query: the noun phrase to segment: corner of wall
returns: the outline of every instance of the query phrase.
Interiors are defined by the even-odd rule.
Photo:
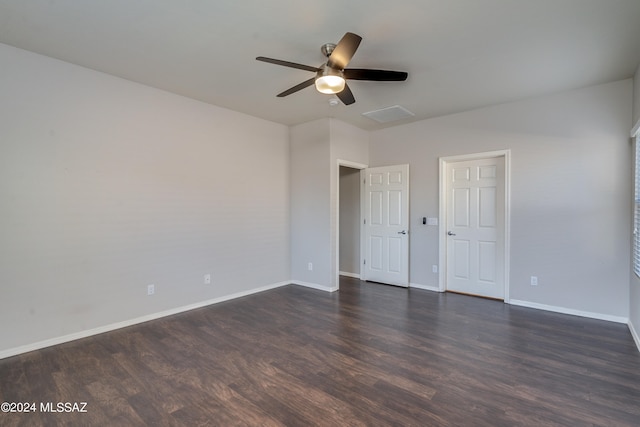
[[[633,79],[633,108],[632,112],[633,122],[634,125],[640,121],[640,64],[638,64]]]

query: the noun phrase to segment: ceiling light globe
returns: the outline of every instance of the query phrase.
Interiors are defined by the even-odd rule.
[[[321,76],[316,79],[315,82],[316,89],[320,92],[326,94],[333,94],[341,92],[345,86],[345,81],[343,77],[336,75],[324,75],[326,76]]]

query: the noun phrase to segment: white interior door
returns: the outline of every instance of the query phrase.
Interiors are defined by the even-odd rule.
[[[504,271],[504,210],[505,203],[504,190],[504,157],[491,158],[448,163],[446,173],[447,184],[446,234],[447,257],[446,266],[446,290],[500,299],[505,298]]]
[[[365,205],[363,210],[364,236],[364,280],[409,287],[409,164],[363,169],[365,196]]]

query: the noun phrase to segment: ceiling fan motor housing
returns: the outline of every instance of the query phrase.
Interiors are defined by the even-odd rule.
[[[337,45],[332,43],[328,43],[321,46],[321,50],[322,54],[328,58],[334,50],[335,49]]]

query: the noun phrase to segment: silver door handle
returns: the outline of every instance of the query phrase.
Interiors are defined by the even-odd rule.
[[[451,236],[455,236],[456,234],[451,231],[449,231],[448,230],[447,235]]]
[[[401,230],[403,231],[400,231],[396,234],[401,234],[405,235],[407,234],[406,230]]]

